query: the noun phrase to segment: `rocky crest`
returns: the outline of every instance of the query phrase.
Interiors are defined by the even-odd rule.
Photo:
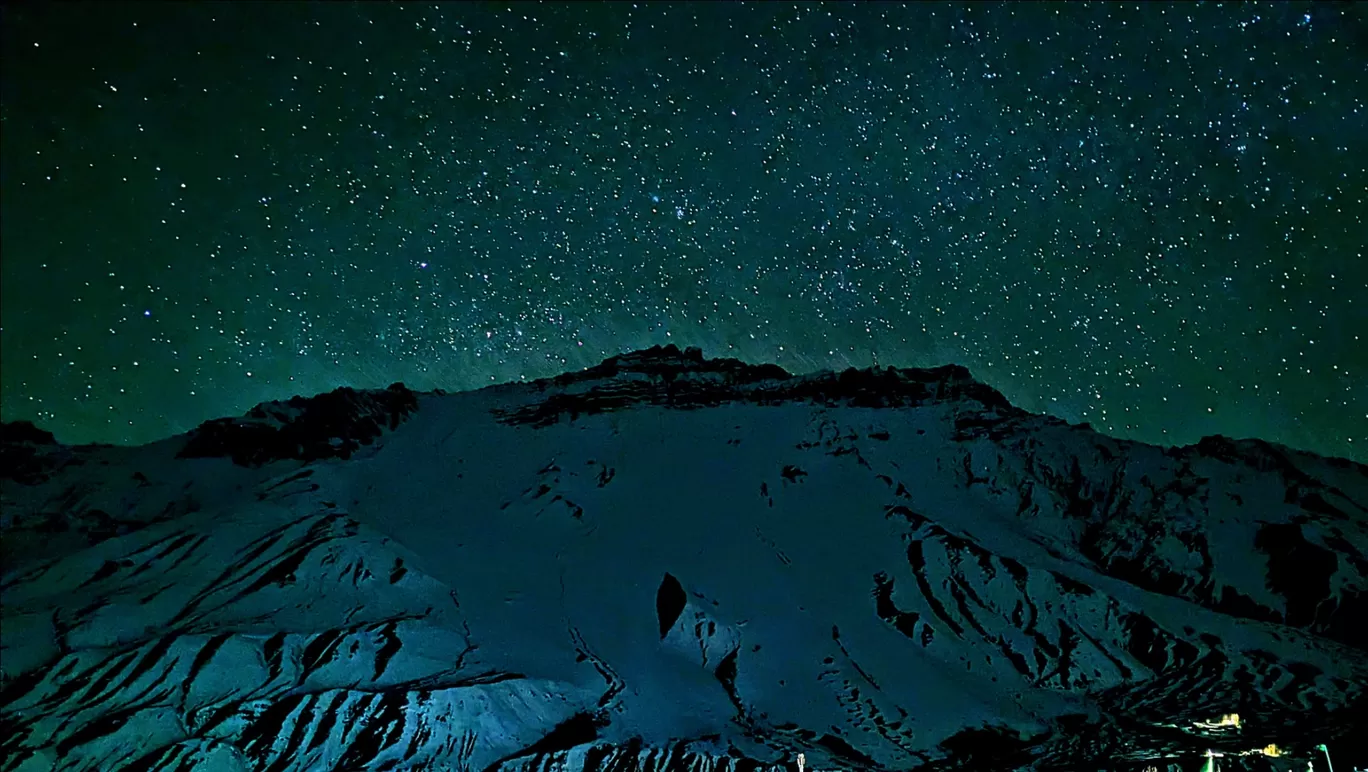
[[[283,402],[270,402],[257,405],[242,418],[210,420],[192,431],[179,454],[182,458],[229,457],[238,465],[257,467],[273,461],[289,459],[308,461],[334,458],[346,460],[362,446],[371,444],[386,431],[394,429],[417,409],[417,397],[400,382],[383,390],[361,391],[345,387],[310,398],[294,397]]]
[[[587,370],[533,382],[544,398],[497,414],[507,423],[545,426],[564,418],[571,419],[641,405],[655,405],[678,409],[714,407],[729,403],[772,405],[795,402],[819,405],[873,408],[910,407],[937,401],[970,403],[995,418],[1027,415],[1014,407],[997,391],[973,379],[967,369],[955,364],[928,370],[880,368],[794,377],[776,365],[752,365],[733,359],[706,359],[699,348],[680,349],[671,345],[613,357]]]

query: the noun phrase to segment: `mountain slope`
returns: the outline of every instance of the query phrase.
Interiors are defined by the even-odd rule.
[[[444,769],[793,768],[800,752],[811,768],[860,770],[1159,766],[1216,747],[1250,769],[1283,761],[1234,754],[1275,743],[1297,754],[1346,734],[1363,715],[1368,651],[1368,469],[1252,441],[1213,439],[1175,450],[1124,442],[1017,409],[962,369],[852,371],[801,376],[666,347],[625,355],[556,379],[455,394],[349,390],[267,405],[145,448],[67,447],[28,425],[6,424],[1,445],[4,541],[0,769]]]

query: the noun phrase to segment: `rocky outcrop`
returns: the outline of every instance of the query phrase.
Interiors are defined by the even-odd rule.
[[[0,478],[24,485],[33,485],[45,481],[70,458],[70,453],[65,460],[60,447],[51,433],[40,429],[26,421],[0,423]]]
[[[774,405],[797,402],[818,405],[875,408],[912,407],[933,402],[962,401],[990,412],[983,420],[991,422],[1026,414],[1016,409],[997,391],[973,379],[964,367],[952,365],[926,370],[884,368],[794,377],[776,365],[752,365],[733,359],[705,359],[698,348],[679,349],[671,345],[613,357],[592,369],[534,382],[541,396],[516,408],[495,411],[503,422],[544,427],[560,420],[647,405],[684,409],[714,407],[731,403]]]
[[[361,391],[345,387],[310,398],[295,397],[283,402],[264,403],[255,407],[242,418],[210,420],[191,432],[179,455],[183,458],[227,457],[242,466],[259,466],[273,461],[288,460],[310,461],[333,458],[346,460],[361,447],[372,443],[386,431],[394,429],[417,409],[417,396],[400,383],[395,383],[383,391]]]

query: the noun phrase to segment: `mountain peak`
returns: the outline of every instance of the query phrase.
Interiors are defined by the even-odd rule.
[[[620,354],[608,358],[599,364],[575,373],[569,373],[550,379],[559,384],[572,383],[587,379],[602,378],[634,373],[671,378],[687,373],[723,375],[735,380],[787,379],[792,377],[788,372],[773,364],[752,365],[733,358],[707,358],[699,347],[688,347],[681,350],[674,343]]]
[[[506,423],[544,426],[562,419],[650,404],[682,409],[708,407],[731,403],[777,405],[785,402],[868,408],[910,407],[937,402],[962,402],[994,420],[1027,415],[993,388],[975,380],[966,368],[955,364],[929,369],[872,368],[822,371],[798,377],[773,364],[752,365],[732,358],[707,359],[698,348],[679,349],[672,345],[618,355],[585,370],[534,382],[539,397],[496,412]]]
[[[1368,468],[1258,442],[1211,438],[1182,449],[1122,441],[1015,408],[962,367],[853,369],[802,375],[669,346],[620,354],[576,373],[458,393],[347,389],[258,405],[241,417],[211,420],[181,438],[137,448],[67,447],[29,424],[0,426],[3,540],[0,616],[0,772],[34,769],[452,769],[575,772],[670,768],[700,772],[782,772],[801,754],[821,772],[1174,767],[1219,750],[1226,769],[1281,769],[1258,751],[1273,744],[1302,770],[1319,742],[1352,751],[1368,692]]]

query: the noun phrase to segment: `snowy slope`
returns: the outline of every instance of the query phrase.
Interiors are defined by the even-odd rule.
[[[1257,442],[1210,438],[1191,448],[1167,449],[1120,441],[1017,409],[962,369],[853,371],[802,376],[668,348],[629,354],[557,379],[456,394],[345,390],[267,405],[145,448],[65,447],[28,425],[7,424],[0,442],[3,622],[0,638],[0,770],[611,769],[794,769],[799,752],[817,770],[1066,768],[1123,769],[1181,763],[1212,747],[1250,769],[1287,761],[1235,754],[1275,743],[1298,758],[1319,741],[1354,752],[1368,671],[1368,468]]]

